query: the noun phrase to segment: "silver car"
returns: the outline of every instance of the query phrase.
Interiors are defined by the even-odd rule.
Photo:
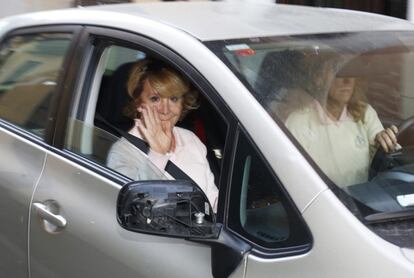
[[[34,13],[6,18],[0,22],[0,277],[7,277],[297,277],[414,277],[414,69],[414,26],[403,20],[360,12],[282,5],[215,2],[125,4]],[[124,137],[132,123],[122,113],[126,102],[125,85],[131,64],[147,57],[160,59],[185,75],[200,94],[200,106],[179,124],[193,131],[207,147],[207,156],[219,193],[217,213],[213,211],[203,191],[177,167],[162,171],[151,165],[145,154],[134,158],[146,173],[138,181],[107,166],[107,157],[112,144]],[[331,102],[330,91],[337,77],[361,84],[361,95],[342,114],[341,119],[354,130],[341,129],[342,122],[330,119],[311,130],[308,112],[316,106],[322,114]],[[393,125],[399,128],[392,150],[382,151],[369,125],[372,119],[379,131]],[[350,90],[339,90],[340,97]]]

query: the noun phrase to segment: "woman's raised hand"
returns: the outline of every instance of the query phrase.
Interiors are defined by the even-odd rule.
[[[173,125],[168,121],[161,121],[157,112],[156,107],[144,104],[137,109],[141,113],[141,118],[136,120],[136,125],[146,141],[147,141],[151,149],[156,152],[161,154],[165,154],[173,149],[174,143],[174,139],[172,131]]]
[[[398,133],[398,129],[396,126],[392,125],[390,127],[385,129],[377,134],[375,137],[375,141],[384,151],[388,153],[388,152],[393,151],[397,149],[399,145],[398,144],[396,134]]]

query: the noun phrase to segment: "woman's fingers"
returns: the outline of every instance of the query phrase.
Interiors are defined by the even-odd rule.
[[[162,125],[162,127],[163,131],[167,134],[171,134],[172,132],[173,126],[171,122],[169,121],[164,121],[161,123],[160,121],[160,125]]]
[[[159,153],[165,154],[171,149],[172,137],[172,128],[171,123],[167,123],[167,128],[164,127],[164,122],[160,120],[156,107],[143,104],[138,110],[141,114],[141,118],[136,120],[137,126],[139,130],[144,138],[149,144],[151,149]]]
[[[137,129],[140,124],[141,124],[141,120],[139,118],[135,118],[137,119],[134,119],[134,124],[136,125],[134,125]]]
[[[385,152],[388,152],[389,151],[388,146],[384,139],[382,138],[381,134],[378,134],[377,138],[376,142],[377,140],[377,142]]]
[[[392,151],[394,148],[394,144],[392,140],[389,136],[386,130],[385,132],[383,132],[381,137],[385,142],[387,146],[388,150],[388,151]]]
[[[137,119],[135,120],[136,126],[146,141],[149,141],[148,135],[148,131],[144,124],[143,125],[143,121],[141,119]]]
[[[137,126],[139,130],[143,137],[150,146],[150,148],[159,153],[164,153],[168,152],[168,140],[163,140],[152,129],[148,128],[144,125],[142,120],[138,119],[137,121],[136,119]]]
[[[382,148],[385,152],[394,151],[398,143],[396,133],[398,132],[398,128],[393,125],[386,129],[385,129],[377,134],[376,139],[377,142]]]
[[[151,109],[153,116],[155,124],[160,125],[161,125],[161,121],[159,117],[159,114],[156,107],[154,106],[152,106]]]
[[[144,106],[140,106],[138,109],[138,111],[139,111],[141,115],[140,116],[140,121],[146,128],[149,124],[148,123],[148,113],[146,109],[145,110]]]
[[[149,105],[142,105],[140,108],[141,116],[143,120],[143,122],[147,129],[152,130],[156,129],[157,127],[157,125],[154,118],[154,113]]]
[[[138,111],[141,112],[141,118],[136,121],[137,122],[139,131],[141,132],[145,140],[149,143],[153,142],[155,137],[156,137],[156,131],[154,131],[154,126],[150,119],[149,113],[147,108],[143,106],[141,107],[140,107]]]
[[[148,113],[147,115],[149,124],[151,125],[151,127],[156,133],[161,132],[162,132],[161,121],[159,117],[159,114],[156,106],[146,105],[146,109]]]
[[[397,143],[397,139],[395,134],[392,128],[391,127],[386,129],[385,130],[386,134],[391,141],[392,141],[392,145],[398,144]]]
[[[155,127],[156,127],[156,123],[157,125],[155,118],[154,107],[150,105],[146,105],[145,107],[148,113],[148,119],[152,126]]]

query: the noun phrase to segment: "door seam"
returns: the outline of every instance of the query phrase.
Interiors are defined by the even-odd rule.
[[[249,258],[249,254],[247,252],[246,257],[243,268],[244,268],[243,271],[243,276],[241,277],[246,278],[247,270],[247,266]]]
[[[43,175],[44,170],[46,165],[46,162],[48,154],[46,151],[44,156],[42,168],[38,177],[33,187],[29,204],[28,218],[27,223],[27,262],[28,278],[31,278],[31,269],[30,250],[30,229],[32,205],[35,193],[38,185]]]

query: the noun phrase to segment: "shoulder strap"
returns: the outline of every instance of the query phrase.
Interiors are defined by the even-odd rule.
[[[193,180],[193,179],[189,177],[186,173],[179,168],[179,167],[169,160],[168,161],[164,171],[166,171],[176,179],[182,180],[186,180],[191,181],[195,184],[196,184]]]
[[[117,132],[128,141],[139,149],[147,155],[149,151],[149,147],[148,143],[143,140],[120,129],[111,124],[105,119],[100,115],[96,112],[95,118],[102,122],[109,127]],[[173,177],[178,180],[180,179],[182,180],[186,180],[191,181],[195,183],[188,175],[172,162],[169,160],[166,165],[165,170],[167,172]]]

